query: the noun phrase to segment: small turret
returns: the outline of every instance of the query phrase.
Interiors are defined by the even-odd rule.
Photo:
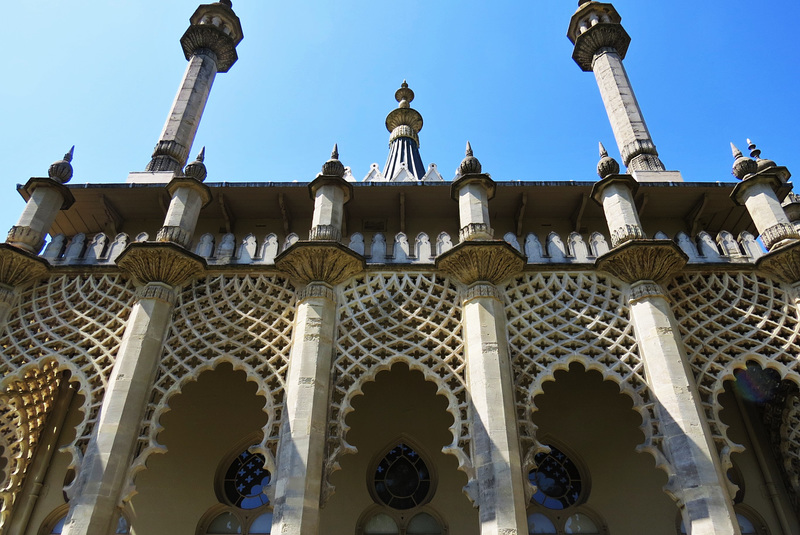
[[[390,151],[384,168],[383,175],[388,181],[414,180],[419,181],[425,174],[426,170],[419,152],[419,133],[423,126],[423,120],[421,114],[410,106],[415,96],[405,80],[394,96],[398,103],[398,108],[391,111],[386,118],[386,128],[391,133],[390,140]],[[406,175],[402,174],[405,169]]]

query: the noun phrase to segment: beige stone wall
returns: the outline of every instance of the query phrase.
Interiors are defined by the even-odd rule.
[[[430,382],[425,382],[420,372],[411,372],[405,365],[397,364],[389,371],[378,374],[376,381],[365,386],[363,395],[354,400],[355,409],[345,421],[352,427],[347,435],[348,442],[359,449],[357,454],[344,456],[341,460],[342,469],[334,474],[331,481],[336,487],[336,491],[322,511],[320,535],[353,535],[356,531],[356,523],[364,511],[375,503],[370,496],[367,486],[372,474],[368,473],[371,465],[395,439],[402,435],[407,436],[420,447],[438,482],[435,494],[429,505],[446,520],[450,535],[475,535],[479,533],[478,514],[461,490],[468,480],[463,472],[458,471],[456,457],[442,453],[441,449],[453,441],[449,429],[453,419],[446,411],[447,402],[444,397],[436,395],[436,386]]]
[[[199,521],[209,508],[219,503],[214,490],[215,475],[220,464],[233,448],[248,436],[259,431],[266,421],[266,416],[262,411],[264,399],[256,395],[256,385],[246,381],[244,372],[234,372],[229,365],[222,365],[213,371],[203,373],[197,382],[188,384],[182,393],[170,401],[171,411],[161,419],[165,429],[158,438],[168,449],[167,454],[150,457],[147,469],[136,478],[138,493],[130,503],[133,515],[132,533],[139,535],[194,535]]]
[[[556,381],[544,384],[544,394],[537,397],[536,402],[539,409],[534,415],[534,421],[538,426],[538,437],[545,445],[551,440],[571,452],[587,471],[590,483],[590,492],[585,504],[605,521],[609,533],[616,535],[675,535],[678,510],[673,501],[661,490],[667,481],[666,473],[655,468],[653,458],[649,454],[636,452],[636,448],[643,440],[639,427],[641,418],[632,408],[630,398],[619,393],[619,388],[611,381],[604,381],[598,372],[585,372],[581,366],[573,365],[568,372],[556,372]]]

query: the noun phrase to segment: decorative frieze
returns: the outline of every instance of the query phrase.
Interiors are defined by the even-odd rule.
[[[669,240],[631,240],[597,259],[596,266],[597,270],[605,271],[626,282],[631,283],[642,281],[664,282],[683,269],[688,260],[687,255],[673,242]]]
[[[459,240],[462,242],[473,240],[481,240],[492,239],[494,235],[494,230],[490,227],[488,223],[471,223],[459,229]]]
[[[325,283],[317,282],[311,282],[304,288],[297,293],[298,303],[310,298],[321,297],[333,302],[336,302],[336,296],[332,287]]]
[[[35,230],[30,227],[15,225],[8,231],[7,242],[13,245],[22,245],[32,251],[40,251],[44,245],[44,233]]]
[[[778,248],[766,254],[756,261],[756,268],[765,271],[776,277],[782,281],[789,283],[795,283],[800,281],[800,241],[795,241],[786,246]]]
[[[495,285],[486,283],[482,283],[478,282],[470,286],[462,292],[461,296],[462,304],[464,304],[473,299],[483,297],[491,297],[503,303],[504,299],[503,293],[499,291]]]
[[[764,230],[761,234],[762,241],[768,250],[771,250],[773,246],[784,240],[800,239],[800,234],[794,226],[790,223],[778,223]]]
[[[137,242],[128,246],[117,259],[117,265],[142,283],[161,282],[171,286],[182,286],[191,280],[202,275],[205,271],[205,261],[201,258],[172,243]]]
[[[324,282],[333,286],[341,283],[363,271],[365,267],[365,261],[363,257],[341,244],[332,242],[297,242],[276,258],[275,263],[276,267],[298,281],[306,284],[315,281]]]
[[[177,299],[177,295],[173,287],[163,283],[156,282],[152,282],[143,286],[136,291],[135,298],[138,301],[144,299],[157,299],[174,306]]]
[[[453,276],[461,282],[468,285],[479,281],[496,284],[513,275],[521,272],[525,264],[525,257],[508,243],[499,241],[470,241],[461,243],[449,251],[439,256],[436,260],[436,267],[441,270]]]
[[[342,234],[340,229],[332,225],[318,225],[311,229],[309,233],[309,241],[330,241],[337,242],[341,241]]]
[[[178,226],[163,226],[159,231],[156,237],[156,242],[169,242],[174,243],[183,247],[189,247],[191,238],[191,235],[185,230]]]
[[[665,297],[666,294],[660,285],[652,281],[646,280],[641,281],[631,285],[629,295],[629,304],[632,304],[644,298],[653,297]]]
[[[612,230],[611,235],[612,247],[616,247],[631,240],[641,240],[646,238],[646,237],[640,226],[634,225],[625,225],[616,229]]]

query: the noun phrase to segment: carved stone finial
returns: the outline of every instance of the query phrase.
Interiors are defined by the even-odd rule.
[[[220,0],[218,3],[222,4],[230,8],[232,8],[232,1],[230,0]]]
[[[412,101],[413,101],[415,96],[413,91],[409,87],[407,81],[404,79],[401,85],[400,89],[396,90],[395,97],[399,104],[398,107],[401,108],[409,108]]]
[[[735,177],[743,181],[748,176],[756,173],[758,169],[758,165],[755,160],[745,157],[739,149],[732,143],[731,144],[732,153],[735,160],[733,165],[732,172]]]
[[[73,146],[64,157],[63,159],[54,163],[49,167],[48,174],[50,178],[63,184],[68,182],[73,177],[73,170],[71,163],[74,153],[74,146]]]
[[[750,150],[750,154],[751,158],[755,159],[757,163],[757,171],[760,172],[764,170],[772,167],[776,167],[777,165],[774,161],[767,159],[761,159],[761,150],[756,148],[756,144],[749,139],[747,139],[748,146],[748,150]]]
[[[202,183],[207,177],[207,170],[204,163],[205,155],[205,147],[203,147],[195,161],[189,164],[185,167],[184,174],[187,178],[192,178]]]
[[[459,172],[462,176],[470,174],[480,174],[482,171],[482,167],[478,159],[474,157],[472,148],[470,142],[467,140],[465,155],[465,157],[462,161],[459,167]]]
[[[612,175],[619,174],[620,168],[619,163],[614,159],[610,157],[602,142],[599,143],[600,160],[597,167],[597,172],[601,179],[605,178]]]
[[[343,178],[345,173],[345,167],[339,160],[338,144],[335,144],[332,151],[330,159],[323,164],[322,169],[322,175],[335,176]]]

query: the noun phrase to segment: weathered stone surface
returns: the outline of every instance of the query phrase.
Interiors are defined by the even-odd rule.
[[[275,260],[276,267],[293,278],[304,283],[316,281],[334,285],[339,284],[361,272],[365,269],[365,262],[364,258],[341,244],[330,242],[308,241],[299,241],[281,254]]]
[[[513,275],[522,271],[525,264],[525,257],[506,242],[496,241],[468,241],[458,245],[449,251],[436,258],[436,268],[453,276],[464,284],[472,284],[480,281],[496,284]]]
[[[117,265],[139,281],[144,283],[155,282],[161,282],[173,286],[181,286],[204,273],[206,265],[205,260],[181,247],[171,243],[138,242],[130,245],[120,254],[116,261]]]
[[[49,265],[47,261],[37,256],[26,252],[8,244],[0,244],[0,283],[12,287],[23,285],[42,277],[48,273],[49,269]]]
[[[800,281],[800,241],[795,241],[785,246],[776,248],[760,258],[756,263],[757,269],[767,272],[781,280],[788,283],[795,283]]]
[[[599,23],[577,37],[572,57],[581,69],[587,72],[592,71],[595,54],[600,50],[607,47],[615,50],[619,55],[624,60],[631,38],[620,24]]]
[[[660,283],[669,279],[683,269],[688,260],[687,255],[673,242],[669,240],[632,240],[616,248],[597,259],[596,266],[598,270],[605,271],[626,282],[631,283],[644,280],[652,280]]]

